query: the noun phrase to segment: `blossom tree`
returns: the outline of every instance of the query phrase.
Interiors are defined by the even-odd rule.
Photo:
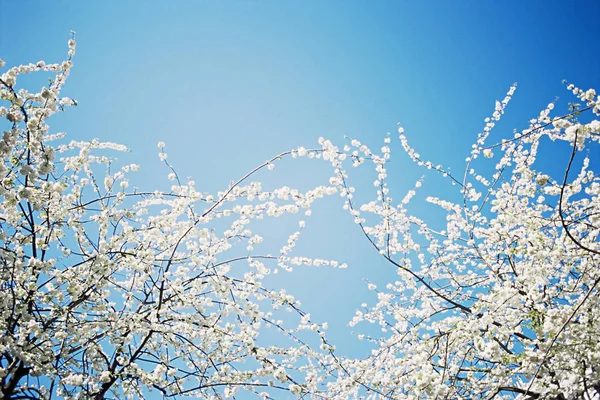
[[[460,201],[430,196],[428,201],[446,213],[446,226],[414,216],[408,209],[422,181],[399,202],[393,201],[388,183],[389,135],[378,153],[354,139],[341,148],[322,138],[317,149],[300,148],[275,156],[215,195],[198,191],[193,181],[182,182],[168,161],[164,143],[159,143],[159,158],[166,164],[171,190],[142,192],[130,187],[129,176],[140,168],[136,164],[121,165],[110,155],[127,149],[122,145],[98,141],[66,141],[64,134],[50,130],[49,117],[78,103],[59,94],[71,71],[76,42],[71,39],[67,61],[56,64],[37,63],[10,68],[0,75],[0,117],[8,122],[0,143],[0,303],[0,397],[19,399],[145,398],[153,391],[163,398],[226,398],[244,394],[255,397],[366,398],[410,399],[503,398],[539,399],[597,398],[600,391],[599,257],[600,179],[590,165],[590,156],[600,140],[600,121],[586,115],[600,116],[597,93],[567,86],[584,105],[572,104],[565,116],[550,116],[556,104],[550,104],[525,130],[494,144],[488,144],[490,133],[502,116],[516,87],[499,103],[473,147],[463,177],[451,174],[441,166],[421,159],[400,130],[400,142],[414,162],[444,176],[459,189]],[[292,252],[315,200],[334,194],[342,195],[346,208],[373,248],[399,275],[384,287],[368,284],[379,300],[358,312],[349,325],[359,330],[363,322],[380,325],[380,335],[357,335],[375,349],[365,358],[342,357],[326,337],[326,323],[313,321],[291,294],[266,287],[264,280],[267,275],[299,265],[345,267],[336,261],[297,256]],[[269,192],[252,178],[286,156],[324,159],[335,168],[328,184],[301,191],[285,186]],[[295,214],[299,226],[274,254],[266,253],[256,220]],[[536,162],[548,141],[566,142],[570,156],[561,176],[540,169]],[[359,203],[347,163],[356,167],[375,166],[375,199]],[[16,86],[21,74],[52,73],[51,83],[35,93]],[[489,175],[476,170],[495,159],[495,169]]]
[[[411,190],[400,203],[393,203],[387,183],[386,162],[389,158],[389,137],[378,156],[356,140],[342,150],[325,141],[324,148],[356,157],[370,157],[377,168],[377,198],[364,204],[355,204],[342,159],[338,156],[332,163],[338,173],[336,183],[347,196],[346,206],[372,246],[398,272],[398,280],[380,288],[370,283],[369,288],[377,292],[378,303],[357,313],[350,325],[365,321],[381,325],[381,337],[358,337],[373,343],[377,348],[370,357],[360,360],[345,360],[342,365],[347,373],[336,382],[338,390],[349,387],[352,394],[357,395],[360,384],[376,389],[380,397],[416,399],[496,398],[553,399],[597,398],[600,394],[600,244],[600,177],[590,168],[590,155],[597,154],[600,137],[600,120],[591,118],[586,124],[577,120],[585,112],[600,116],[600,99],[593,89],[585,91],[568,84],[568,88],[583,104],[570,104],[567,115],[551,117],[555,104],[549,104],[525,130],[496,144],[486,144],[489,134],[500,119],[516,88],[512,87],[503,101],[498,103],[473,147],[463,176],[454,176],[441,166],[424,160],[408,143],[403,128],[399,129],[400,139],[407,154],[419,165],[440,173],[461,191],[459,203],[432,196],[426,200],[444,211],[447,223],[443,230],[409,213],[406,206],[417,191]],[[570,156],[560,177],[537,169],[535,161],[544,155],[540,150],[550,141],[567,142]],[[498,160],[490,177],[478,173],[473,164],[482,156]]]
[[[205,398],[230,397],[243,390],[268,399],[281,390],[297,395],[321,392],[337,361],[324,333],[325,325],[314,323],[291,294],[263,287],[263,278],[279,269],[290,269],[295,265],[345,266],[334,261],[289,255],[314,201],[337,191],[335,186],[318,186],[304,193],[286,186],[270,192],[248,179],[262,168],[270,168],[275,159],[298,151],[284,153],[258,167],[217,195],[197,192],[193,181],[182,183],[168,162],[163,143],[159,143],[159,158],[170,168],[168,177],[174,184],[169,192],[130,190],[128,176],[140,168],[136,165],[117,166],[110,153],[127,150],[123,145],[92,140],[87,142],[65,141],[63,133],[52,132],[47,122],[52,115],[78,103],[59,94],[72,68],[75,40],[69,40],[68,60],[54,65],[41,62],[10,68],[0,76],[1,117],[10,123],[0,142],[0,197],[0,283],[2,291],[0,311],[0,398],[30,399],[53,398],[145,398],[152,389],[167,398],[181,395]],[[276,255],[259,253],[262,237],[252,230],[252,221],[296,213],[299,227]],[[46,72],[55,75],[37,94],[16,87],[20,75]],[[277,347],[266,342],[261,336],[266,329],[281,337]],[[282,322],[279,309],[291,310],[293,315]],[[321,149],[309,153],[312,157],[321,157]]]

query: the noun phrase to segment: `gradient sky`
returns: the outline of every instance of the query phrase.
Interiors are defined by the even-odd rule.
[[[561,82],[564,78],[584,89],[600,87],[600,3],[596,1],[333,1],[125,1],[67,2],[0,0],[0,56],[9,66],[38,61],[56,62],[65,59],[70,29],[76,31],[77,46],[74,67],[63,94],[78,100],[79,106],[51,119],[51,127],[79,140],[96,138],[126,144],[133,152],[118,156],[121,161],[141,163],[142,169],[134,183],[142,189],[168,188],[167,171],[158,161],[156,143],[165,140],[170,161],[182,177],[193,176],[200,190],[217,192],[266,159],[297,146],[315,147],[321,135],[343,145],[345,134],[379,149],[387,131],[392,133],[392,161],[389,168],[397,200],[423,173],[428,176],[416,203],[430,193],[452,196],[453,187],[412,164],[403,153],[395,132],[400,121],[411,143],[424,158],[461,172],[470,147],[494,108],[494,100],[501,100],[513,82],[520,84],[505,117],[492,134],[491,142],[512,135],[513,128],[525,129],[527,121],[558,96],[557,110],[564,111],[572,97]],[[365,349],[348,335],[345,325],[363,301],[375,302],[362,277],[381,284],[395,276],[391,266],[382,263],[335,198],[317,206],[295,254],[339,259],[350,264],[349,270],[309,269],[281,275],[272,283],[289,288],[318,321],[330,320],[331,336],[346,354],[361,355]],[[323,183],[330,170],[323,162],[284,162],[273,171],[256,177],[273,186],[281,184],[305,188]],[[284,243],[291,225],[275,227],[265,238]],[[353,184],[371,194],[373,177],[360,172]],[[551,158],[560,160],[563,148],[548,147]],[[413,209],[437,218],[442,215],[425,207]]]

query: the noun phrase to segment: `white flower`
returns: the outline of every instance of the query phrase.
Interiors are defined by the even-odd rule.
[[[104,383],[106,383],[110,382],[111,378],[111,374],[110,371],[103,371],[100,376],[100,381]]]
[[[581,126],[580,124],[576,124],[571,126],[570,126],[565,129],[565,139],[571,142],[574,141],[579,129]]]
[[[63,383],[67,385],[74,386],[80,386],[83,384],[84,380],[84,375],[80,374],[72,374],[62,379]]]
[[[595,120],[591,122],[590,122],[587,126],[591,133],[595,133],[599,134],[600,132],[600,122],[599,120]]]
[[[484,157],[488,158],[492,158],[493,157],[493,153],[491,149],[484,149],[483,152]]]
[[[542,186],[546,185],[550,178],[548,175],[539,175],[536,179],[536,183],[537,185]]]
[[[583,99],[587,101],[593,101],[595,96],[596,96],[596,91],[593,89],[589,89],[588,92],[587,90],[583,96]]]
[[[294,384],[290,384],[289,387],[290,392],[295,395],[298,395],[302,393],[302,387],[298,385]]]
[[[77,103],[73,100],[67,97],[64,97],[60,99],[59,104],[63,106],[72,106],[76,104]]]
[[[153,375],[157,377],[159,377],[165,374],[167,370],[167,367],[162,364],[158,364],[155,368],[153,372]]]
[[[288,379],[285,369],[281,368],[279,368],[274,372],[273,376],[280,381],[285,383]]]

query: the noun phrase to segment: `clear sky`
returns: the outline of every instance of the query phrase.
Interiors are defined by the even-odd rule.
[[[561,82],[564,78],[580,87],[600,89],[600,1],[358,1],[123,1],[67,2],[0,0],[0,56],[8,66],[38,61],[57,62],[65,58],[70,29],[76,31],[77,47],[73,70],[63,94],[78,100],[80,105],[54,118],[50,125],[77,140],[96,138],[123,143],[133,150],[119,159],[143,165],[135,185],[145,189],[167,186],[167,170],[158,162],[156,142],[166,141],[169,159],[181,176],[194,178],[200,190],[216,192],[275,154],[298,146],[315,147],[321,135],[343,145],[345,135],[379,148],[387,131],[393,133],[391,183],[401,195],[424,173],[404,156],[395,133],[400,121],[413,145],[425,158],[460,171],[485,118],[493,112],[495,99],[501,100],[513,82],[520,84],[504,120],[492,134],[492,141],[512,135],[513,128],[521,129],[558,95],[557,110],[565,110],[572,97]],[[375,300],[362,277],[380,284],[395,277],[391,267],[381,262],[341,207],[339,198],[318,205],[299,244],[297,254],[337,258],[350,264],[349,270],[299,270],[281,275],[273,284],[287,287],[319,321],[330,320],[332,337],[347,354],[361,355],[362,349],[345,334],[345,325],[362,302]],[[323,183],[329,171],[326,163],[287,162],[256,179],[305,188]],[[423,192],[443,195],[452,188],[431,177],[424,182]],[[283,243],[293,226],[276,226],[265,238]],[[354,186],[373,192],[372,179],[359,174]]]

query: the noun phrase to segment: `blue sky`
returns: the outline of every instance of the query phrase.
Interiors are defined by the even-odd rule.
[[[396,139],[397,122],[401,122],[411,143],[424,158],[460,171],[485,118],[493,112],[495,99],[501,100],[513,82],[520,84],[504,119],[491,136],[492,141],[511,135],[513,128],[521,129],[558,95],[557,110],[565,111],[572,98],[561,82],[564,78],[583,88],[600,88],[599,3],[595,1],[332,1],[295,1],[59,2],[0,0],[0,56],[9,66],[43,59],[49,63],[64,59],[70,29],[77,32],[75,67],[63,94],[78,100],[80,106],[56,117],[51,126],[79,140],[96,138],[126,144],[133,152],[118,157],[124,162],[137,162],[143,166],[135,184],[144,190],[168,185],[166,169],[158,162],[156,142],[165,140],[170,161],[182,177],[192,176],[201,190],[217,192],[266,159],[297,146],[315,147],[321,135],[343,145],[345,134],[379,149],[387,131]],[[381,284],[395,276],[389,265],[383,264],[342,209],[339,198],[319,204],[298,247],[298,253],[337,258],[350,264],[349,270],[299,270],[281,277],[272,284],[287,287],[317,319],[330,321],[331,335],[348,354],[361,354],[361,349],[347,336],[345,325],[362,301],[375,301],[362,277]],[[256,179],[305,188],[323,183],[329,171],[326,163],[287,162]],[[398,140],[392,141],[391,185],[395,187],[397,200],[424,172],[404,157]],[[451,195],[452,187],[429,175],[423,186],[423,194]],[[291,226],[274,228],[266,238],[284,243]],[[373,192],[370,178],[360,173],[354,186]],[[426,208],[414,207],[417,212],[440,216]]]

